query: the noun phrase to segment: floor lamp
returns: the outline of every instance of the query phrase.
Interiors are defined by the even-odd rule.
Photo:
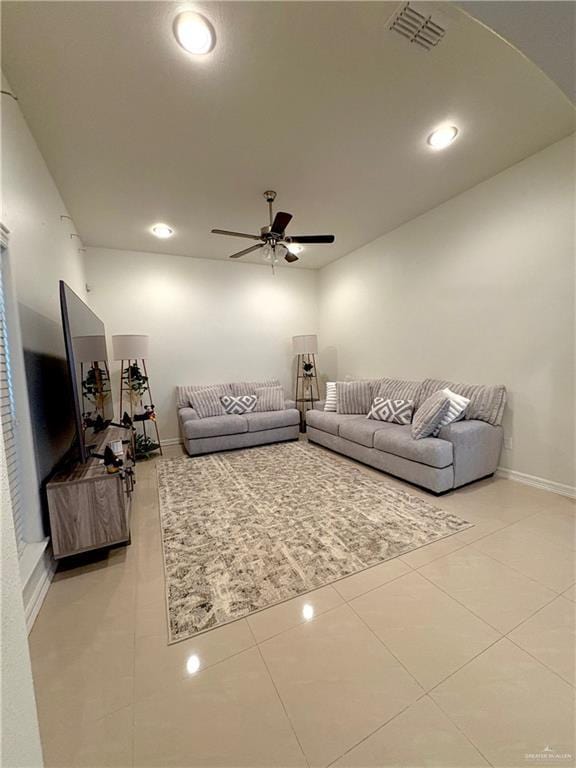
[[[147,370],[146,361],[149,355],[149,337],[145,335],[129,334],[127,335],[114,335],[112,339],[114,360],[121,362],[120,391],[120,419],[125,411],[130,415],[136,429],[135,436],[135,458],[147,456],[158,450],[162,456],[162,450],[159,433]],[[138,431],[138,426],[142,428]]]
[[[314,402],[320,400],[316,361],[316,356],[318,352],[318,343],[316,335],[301,335],[293,337],[293,352],[297,357],[295,397],[296,405],[301,414],[301,431],[305,430],[305,411],[313,407]]]

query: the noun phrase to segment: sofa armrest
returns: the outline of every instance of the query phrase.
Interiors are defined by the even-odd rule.
[[[193,408],[189,407],[185,407],[179,409],[178,413],[181,424],[183,424],[188,421],[195,420],[199,419],[199,415]]]
[[[325,400],[319,400],[314,402],[313,407],[314,410],[317,410],[324,411],[326,401]]]
[[[454,480],[454,488],[495,473],[498,466],[503,440],[503,429],[499,426],[493,426],[480,420],[462,420],[443,427],[438,434],[438,438],[451,442],[453,446]]]

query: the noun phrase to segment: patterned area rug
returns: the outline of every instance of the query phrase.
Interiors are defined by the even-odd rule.
[[[294,442],[192,458],[160,461],[158,470],[170,640],[176,642],[325,585],[469,527],[469,523],[387,483],[384,477],[372,476],[324,450],[308,444]]]

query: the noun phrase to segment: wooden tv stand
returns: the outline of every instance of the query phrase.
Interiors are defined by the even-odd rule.
[[[76,463],[70,464],[57,473],[47,485],[47,492],[53,553],[56,559],[96,549],[130,541],[130,511],[134,480],[133,474],[122,471],[109,475],[100,459],[90,458],[86,464]],[[132,440],[131,431],[116,427],[109,427],[96,436],[95,452],[102,454],[106,445],[113,440]],[[133,462],[128,460],[124,450],[124,468],[133,468]]]

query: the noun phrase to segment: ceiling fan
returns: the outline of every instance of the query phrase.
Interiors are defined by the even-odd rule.
[[[280,211],[274,216],[272,206],[276,196],[276,191],[268,190],[263,195],[269,206],[269,225],[261,228],[259,235],[243,233],[212,228],[211,233],[260,241],[258,244],[232,254],[229,258],[238,258],[263,248],[263,257],[274,266],[282,257],[289,263],[297,262],[298,256],[290,248],[300,244],[329,244],[334,243],[335,239],[334,235],[287,235],[285,231],[292,218],[292,214]]]

